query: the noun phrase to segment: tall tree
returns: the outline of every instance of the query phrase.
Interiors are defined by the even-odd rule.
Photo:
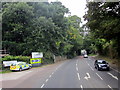
[[[88,21],[87,26],[89,29],[90,27],[90,30],[96,39],[97,38],[102,39],[106,39],[108,41],[115,40],[116,42],[115,48],[116,46],[117,48],[118,56],[120,56],[120,39],[118,38],[120,33],[119,26],[120,28],[120,6],[119,2],[89,2],[87,5],[88,10],[85,16],[83,17]]]
[[[2,32],[3,38],[2,36],[3,44],[3,49],[7,49],[9,53],[10,51],[11,53],[12,54],[17,55],[21,54],[23,49],[24,49],[23,46],[24,42],[25,44],[24,39],[27,37],[31,34],[31,30],[30,28],[32,24],[32,17],[34,16],[33,12],[33,8],[26,3],[6,3],[1,7],[3,7],[2,18]],[[19,50],[20,49],[22,50]]]

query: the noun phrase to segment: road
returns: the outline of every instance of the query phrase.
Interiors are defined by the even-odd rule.
[[[118,82],[119,81],[118,78],[120,77],[118,77],[120,73],[115,71],[116,70],[110,69],[110,71],[97,71],[94,67],[94,59],[90,57],[88,58],[77,57],[75,58],[70,60],[62,61],[58,63],[53,64],[44,66],[39,68],[32,68],[32,69],[19,72],[16,72],[5,74],[2,75],[3,79],[3,80],[0,81],[0,84],[2,84],[2,88],[80,88],[83,90],[86,88],[93,88],[93,89],[94,90],[94,88],[106,88],[105,90],[117,90],[118,86],[120,86]]]

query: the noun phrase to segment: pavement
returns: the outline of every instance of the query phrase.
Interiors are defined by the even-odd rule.
[[[0,85],[2,85],[2,88],[77,88],[83,90],[87,88],[92,88],[90,89],[96,90],[100,88],[101,89],[105,88],[105,90],[119,90],[119,79],[120,73],[115,70],[111,68],[110,71],[97,71],[94,67],[94,59],[90,57],[89,58],[77,57],[76,58],[59,62],[54,64],[49,65],[38,68],[34,68],[27,70],[22,71],[20,72],[16,72],[4,74],[2,76],[2,80],[0,81]]]

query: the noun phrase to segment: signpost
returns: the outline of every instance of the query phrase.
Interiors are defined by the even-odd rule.
[[[40,66],[42,62],[43,54],[42,52],[32,52],[32,58],[30,60],[30,64],[31,62],[32,66]]]
[[[43,53],[41,52],[32,52],[32,58],[43,58]]]

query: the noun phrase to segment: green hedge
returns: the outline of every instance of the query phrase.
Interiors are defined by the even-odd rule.
[[[30,59],[30,57],[28,56],[12,56],[8,55],[10,56],[4,56],[6,57],[2,58],[2,61],[10,61],[14,60],[21,61],[29,63]]]
[[[6,57],[2,58],[2,61],[10,61],[14,60],[21,61],[25,62],[30,63],[30,58],[32,57],[26,56],[14,56],[8,55],[10,56],[4,56]],[[42,63],[45,64],[53,63],[54,59],[53,61],[53,54],[49,53],[45,53],[43,60],[42,58]]]

